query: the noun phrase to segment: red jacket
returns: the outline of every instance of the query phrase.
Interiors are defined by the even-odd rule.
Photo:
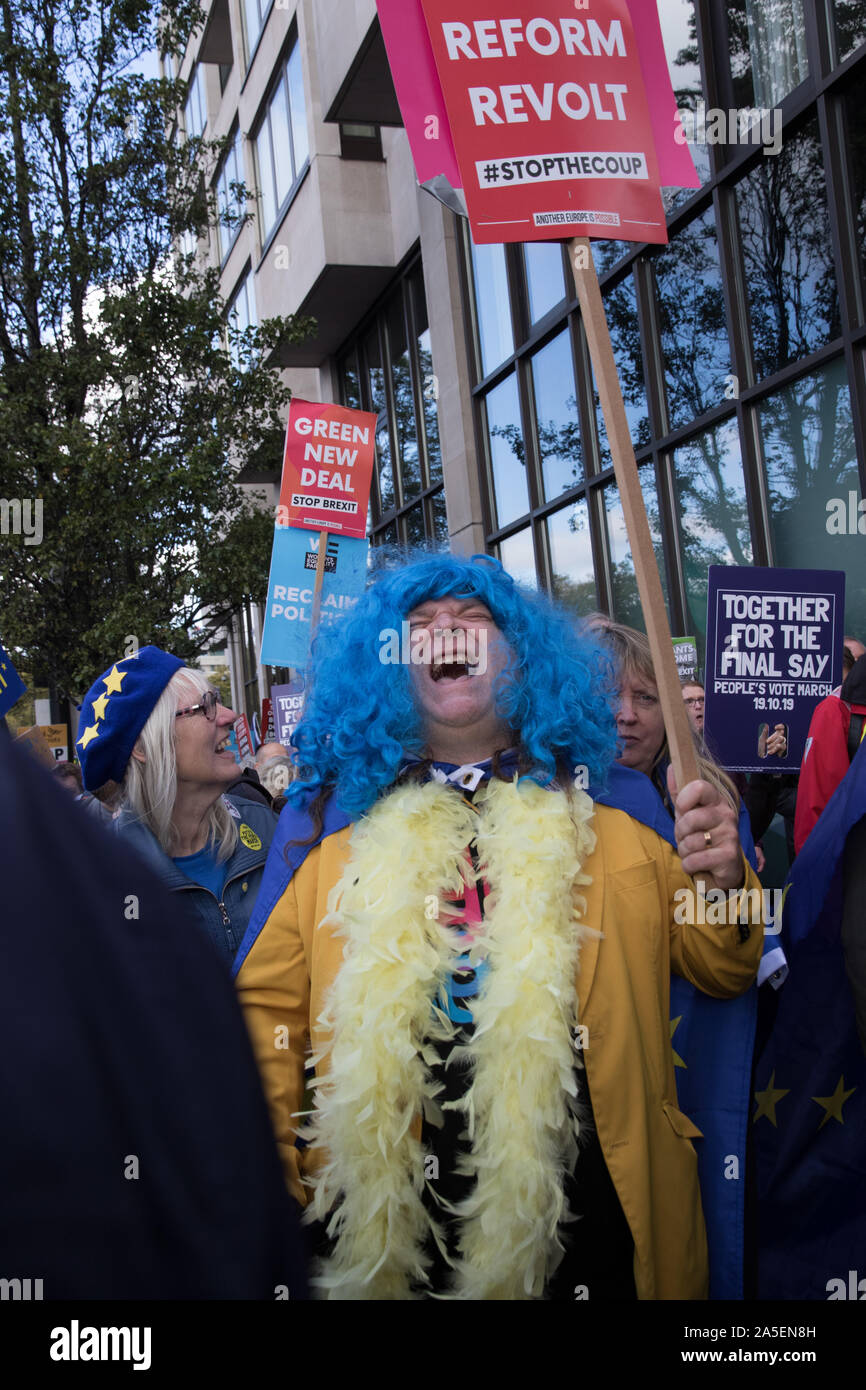
[[[851,764],[847,744],[852,711],[866,716],[866,704],[847,703],[837,696],[828,696],[817,705],[809,727],[798,787],[794,828],[795,849],[797,854]]]

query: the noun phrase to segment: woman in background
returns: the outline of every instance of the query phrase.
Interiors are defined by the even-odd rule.
[[[237,779],[238,767],[228,745],[236,715],[222,704],[204,675],[174,656],[152,645],[114,663],[92,686],[83,703],[76,746],[86,789],[94,793],[110,779],[121,784],[121,810],[112,827],[139,851],[171,891],[179,893],[228,965],[232,962],[251,915],[277,819],[268,807],[226,791]]]

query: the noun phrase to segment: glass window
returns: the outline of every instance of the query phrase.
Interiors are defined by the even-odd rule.
[[[527,527],[507,539],[499,543],[499,558],[506,571],[519,583],[534,588],[538,586],[531,529]]]
[[[251,59],[261,30],[263,17],[268,0],[243,0],[244,25],[246,34],[247,62]]]
[[[851,192],[857,244],[860,254],[861,277],[866,290],[866,121],[864,117],[862,100],[854,93],[846,94],[844,106],[845,112],[846,145],[849,151],[851,170]],[[862,313],[860,306],[855,306],[858,322]]]
[[[273,93],[269,106],[269,119],[276,180],[275,185],[277,207],[282,205],[294,181],[294,171],[286,95],[285,80],[281,79]]]
[[[605,309],[632,442],[636,449],[650,442],[650,432],[643,369],[636,296],[633,280],[630,276],[604,295]],[[597,392],[594,388],[602,468],[611,467],[612,461],[606,429]]]
[[[425,540],[426,534],[422,505],[417,505],[404,514],[404,521],[406,529],[406,537],[408,545],[421,545]]]
[[[219,216],[217,224],[217,231],[220,261],[224,261],[237,236],[245,210],[245,200],[238,187],[243,184],[243,174],[240,164],[240,136],[236,133],[233,143],[224,160],[217,181],[217,200]]]
[[[488,435],[493,476],[496,507],[499,527],[503,527],[530,510],[526,471],[526,456],[522,430],[516,377],[512,374],[485,397]]]
[[[277,208],[270,125],[266,118],[255,140],[256,161],[261,195],[262,227],[263,240],[275,223]]]
[[[604,502],[611,561],[611,580],[613,596],[613,615],[616,620],[643,631],[645,625],[637,587],[631,550],[618,488],[614,484],[604,488]],[[638,471],[650,528],[650,532],[666,604],[668,600],[654,473],[651,465],[646,465]]]
[[[194,233],[190,229],[185,229],[181,234],[179,238],[179,244],[182,255],[191,256],[195,254],[197,249],[197,239]]]
[[[430,484],[441,483],[443,479],[441,452],[438,424],[438,381],[433,371],[431,341],[421,267],[410,276],[410,287],[415,331],[417,335],[417,357],[429,467]]]
[[[752,554],[739,435],[736,421],[728,421],[698,436],[675,452],[674,461],[686,590],[691,620],[690,631],[704,635],[706,623],[707,570],[710,565],[751,565]]]
[[[778,157],[764,158],[736,187],[742,236],[756,369],[760,378],[808,354],[840,334],[839,302],[834,266],[820,142],[815,121],[787,142]]]
[[[391,300],[386,314],[397,434],[397,446],[400,465],[404,501],[420,495],[422,484],[415,406],[409,354],[405,325],[402,295],[396,295]]]
[[[610,239],[590,239],[590,246],[596,271],[600,278],[634,249],[632,244]]]
[[[480,340],[481,372],[484,378],[513,352],[514,345],[510,311],[504,246],[497,244],[476,247],[472,242],[472,259],[474,275],[475,295]]]
[[[403,274],[365,326],[363,336],[348,345],[337,362],[342,404],[377,414],[377,462],[367,527],[374,544],[379,544],[385,532],[412,545],[430,539],[447,541],[448,535],[437,418],[438,382],[434,376],[422,268],[417,259]],[[396,522],[383,526],[382,517],[396,510]],[[430,473],[425,475],[425,451]],[[399,488],[394,468],[399,469]]]
[[[535,242],[523,244],[530,319],[533,324],[541,319],[565,297],[565,286],[561,248],[558,243]]]
[[[187,137],[192,139],[201,137],[207,121],[207,111],[204,84],[204,76],[201,65],[197,65],[191,77],[187,98],[184,110],[185,126]]]
[[[230,303],[227,314],[227,321],[231,329],[238,334],[244,333],[249,327],[257,325],[257,320],[254,297],[250,274],[248,273]],[[235,367],[242,370],[246,364],[246,352],[237,341],[233,333],[228,338],[228,349]]]
[[[804,8],[803,0],[735,0],[727,5],[730,59],[735,103],[739,107],[774,108],[809,75]]]
[[[342,366],[342,401],[347,407],[355,409],[364,409],[361,399],[359,375],[353,356],[345,360]]]
[[[554,597],[582,615],[595,610],[598,606],[592,551],[587,501],[582,498],[573,504],[554,513],[547,522],[552,571],[552,592]]]
[[[570,335],[567,328],[533,357],[531,363],[539,453],[542,464],[545,496],[550,500],[583,480],[580,433]]]
[[[727,375],[731,371],[721,275],[713,210],[709,210],[677,234],[663,251],[654,257],[662,341],[671,427],[675,428],[703,414],[723,401]]]
[[[844,361],[839,359],[821,371],[804,377],[763,402],[759,414],[769,492],[775,563],[784,567],[844,570],[846,574],[846,629],[858,636],[866,632],[866,538],[857,528],[866,525],[858,511],[861,498],[849,388]]]
[[[842,62],[866,40],[866,0],[834,0],[835,30],[835,44],[838,63]]]
[[[258,171],[262,201],[262,241],[268,238],[301,174],[308,156],[304,94],[299,61],[292,62],[298,52],[296,44],[270,92],[267,108],[255,138]]]
[[[303,84],[301,52],[300,47],[296,44],[289,57],[287,68],[287,75],[294,153],[295,167],[300,168],[308,158],[309,152],[304,88]]]
[[[376,433],[380,510],[383,515],[394,507],[396,500],[394,486],[390,436],[388,425],[384,367],[382,361],[378,330],[374,329],[366,338],[364,344],[364,357],[367,365],[369,410],[378,414]]]
[[[444,490],[439,489],[431,498],[433,519],[433,539],[447,543],[449,536],[445,495]]]
[[[659,0],[658,12],[670,77],[679,110],[686,113],[696,113],[698,103],[704,96],[701,79],[694,0]],[[686,115],[682,120],[682,126],[691,155],[702,184],[707,182],[710,175],[709,149],[702,139],[693,115]],[[665,206],[668,212],[693,195],[696,190],[671,188],[664,191]]]

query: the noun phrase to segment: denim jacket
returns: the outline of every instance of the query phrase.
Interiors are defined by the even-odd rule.
[[[249,922],[261,882],[269,847],[277,826],[277,816],[263,804],[235,795],[223,797],[236,820],[241,834],[236,850],[226,865],[226,877],[221,900],[208,890],[188,878],[162,849],[152,832],[125,808],[113,823],[114,829],[131,844],[170,890],[183,894],[184,904],[230,967]]]

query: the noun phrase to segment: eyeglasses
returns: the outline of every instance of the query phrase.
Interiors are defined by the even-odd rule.
[[[704,706],[705,702],[705,697],[693,697],[691,698],[685,698],[684,703],[689,706]]]
[[[209,689],[204,695],[200,703],[177,711],[175,717],[204,713],[205,717],[211,722],[215,721],[217,708],[220,702],[218,693]]]

